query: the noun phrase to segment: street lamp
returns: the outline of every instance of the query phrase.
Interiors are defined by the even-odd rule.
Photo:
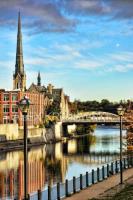
[[[117,112],[120,118],[120,184],[124,183],[123,182],[123,176],[122,161],[122,117],[124,114],[125,110],[121,105],[117,108]]]
[[[27,129],[27,114],[29,110],[29,108],[31,104],[31,103],[28,97],[26,96],[25,96],[18,102],[18,106],[22,113],[24,118],[24,198],[25,200],[28,199],[27,196],[28,195],[27,190],[28,186],[27,181],[28,180],[27,177],[28,174],[26,173],[28,172],[27,165],[28,156],[27,155],[27,132],[28,134]]]

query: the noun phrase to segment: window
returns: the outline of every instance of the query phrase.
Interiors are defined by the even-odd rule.
[[[4,118],[3,121],[4,124],[6,124],[10,122],[11,121],[7,118]]]
[[[10,112],[9,111],[9,105],[4,105],[4,113]]]
[[[18,115],[14,115],[13,118],[13,123],[18,123]]]
[[[9,101],[9,94],[4,94],[4,101]]]
[[[17,101],[18,99],[17,94],[12,94],[12,101]]]
[[[12,108],[12,112],[16,113],[17,111],[18,113],[18,107],[15,105],[13,105]]]

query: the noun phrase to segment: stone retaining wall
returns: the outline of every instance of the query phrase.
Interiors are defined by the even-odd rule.
[[[9,140],[15,140],[19,138],[18,128],[18,124],[0,124],[0,135],[1,137],[6,136],[6,139]]]

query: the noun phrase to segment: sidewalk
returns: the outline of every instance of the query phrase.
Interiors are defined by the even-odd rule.
[[[98,199],[106,199],[104,198],[110,195],[113,196],[118,192],[122,190],[125,186],[125,184],[121,185],[119,185],[120,178],[120,174],[117,174],[110,177],[102,182],[100,182],[89,187],[83,190],[78,193],[75,194],[70,197],[65,198],[65,200],[87,200],[95,198]],[[124,171],[123,174],[124,183],[127,182],[131,184],[133,184],[133,168],[132,168]]]

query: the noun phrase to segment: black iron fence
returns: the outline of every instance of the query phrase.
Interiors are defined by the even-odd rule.
[[[59,200],[64,197],[67,197],[85,188],[89,187],[89,186],[108,178],[109,177],[120,172],[120,161],[118,160],[114,161],[116,162],[112,162],[109,164],[103,165],[101,168],[97,168],[97,170],[93,170],[89,173],[90,172],[86,172],[86,174],[80,174],[80,176],[76,178],[74,176],[72,180],[65,180],[65,183],[57,183],[57,185],[53,186],[54,187],[48,186],[48,188],[44,190],[39,190],[36,192],[29,195],[28,196],[29,200]],[[123,170],[128,168],[133,167],[133,157],[126,157],[128,158],[123,158]]]

